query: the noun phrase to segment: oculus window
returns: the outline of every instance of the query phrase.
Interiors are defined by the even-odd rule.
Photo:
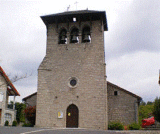
[[[68,84],[70,88],[74,88],[77,87],[78,82],[77,78],[73,77],[72,76],[69,80],[69,83]]]

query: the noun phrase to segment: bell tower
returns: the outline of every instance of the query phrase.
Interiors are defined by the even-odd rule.
[[[84,128],[103,129],[101,130],[107,129],[108,124],[107,109],[107,92],[105,72],[104,42],[104,31],[107,31],[107,24],[106,15],[105,11],[81,10],[79,11],[71,11],[43,16],[41,18],[45,24],[47,29],[47,44],[46,55],[43,60],[38,69],[38,79],[37,102],[36,126],[45,127],[75,127]]]

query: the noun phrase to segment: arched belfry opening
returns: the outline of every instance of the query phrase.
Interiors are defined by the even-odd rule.
[[[66,116],[66,127],[73,128],[78,128],[79,113],[78,107],[76,105],[72,104],[67,107]]]
[[[79,43],[79,32],[78,28],[73,28],[70,34],[70,43]]]
[[[59,44],[67,44],[67,30],[66,29],[62,29],[59,34]]]
[[[90,27],[88,26],[86,27],[84,27],[82,31],[82,42],[91,42],[91,38]]]

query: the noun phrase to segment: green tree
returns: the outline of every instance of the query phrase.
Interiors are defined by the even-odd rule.
[[[152,105],[154,103],[150,101],[149,102],[148,100],[147,105]]]
[[[17,111],[16,114],[16,119],[18,124],[21,122],[25,122],[25,115],[23,111],[25,110],[26,106],[24,103],[16,102],[15,105],[15,110]],[[13,102],[12,100],[8,106],[8,108],[14,109],[13,108]]]
[[[146,106],[145,105],[147,104],[143,101],[141,101],[140,105]]]
[[[153,116],[153,110],[154,104],[152,103],[153,104],[149,103],[145,105],[144,104],[146,103],[141,103],[141,105],[139,107],[139,124],[142,124],[141,120],[142,122],[142,119],[148,118],[152,116]]]
[[[23,103],[16,102],[15,105],[15,109],[17,110],[16,117],[17,123],[24,122],[25,122],[25,115],[23,111],[24,111],[26,107],[27,106]]]
[[[158,97],[155,99],[153,111],[153,116],[154,114],[155,120],[157,120],[159,123],[160,121],[160,96],[158,99]]]

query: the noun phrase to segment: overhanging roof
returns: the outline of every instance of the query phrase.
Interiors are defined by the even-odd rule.
[[[7,87],[7,92],[9,96],[20,96],[19,92],[18,92],[8,77],[0,65],[0,73],[4,78],[7,84],[8,88]]]
[[[46,25],[54,23],[61,23],[73,21],[73,17],[76,17],[78,21],[79,18],[82,21],[99,20],[103,19],[101,20],[103,20],[104,30],[106,31],[108,30],[107,23],[106,12],[104,11],[87,10],[80,10],[78,11],[70,11],[54,14],[49,15],[41,16],[41,18]]]

